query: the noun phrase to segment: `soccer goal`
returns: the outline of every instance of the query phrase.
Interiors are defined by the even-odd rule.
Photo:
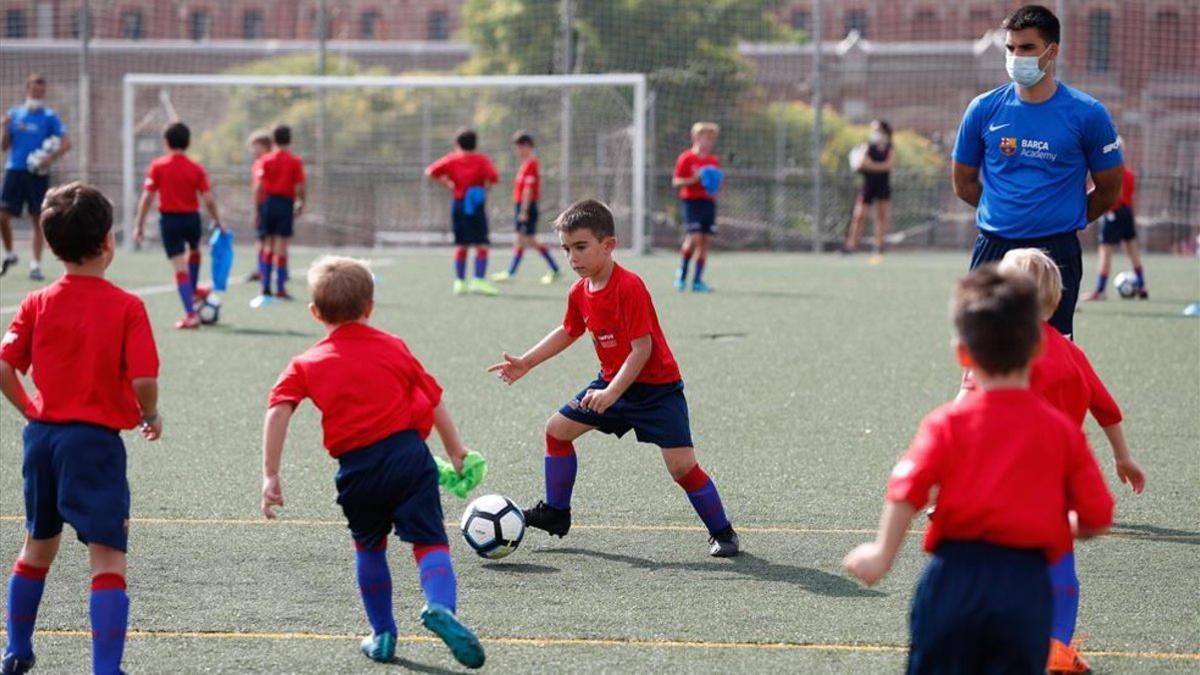
[[[488,207],[493,243],[511,241],[513,234],[513,179],[518,166],[509,139],[522,128],[534,135],[541,168],[540,234],[549,238],[549,222],[572,200],[598,197],[612,207],[622,247],[639,253],[646,249],[646,80],[643,74],[512,76],[305,76],[126,74],[123,85],[122,170],[124,229],[128,244],[142,176],[149,162],[163,151],[161,131],[169,121],[184,121],[192,131],[189,154],[205,164],[225,221],[248,241],[253,221],[248,136],[283,122],[292,127],[292,150],[306,162],[309,205],[296,227],[299,242],[320,245],[435,245],[451,242],[448,191],[424,178],[424,167],[452,149],[456,128],[469,126],[479,134],[478,150],[490,155],[502,178],[489,194]]]

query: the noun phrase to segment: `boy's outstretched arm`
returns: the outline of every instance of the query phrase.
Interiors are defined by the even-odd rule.
[[[903,541],[916,510],[908,501],[894,501],[888,500],[885,504],[880,523],[877,539],[873,542],[861,544],[850,552],[843,560],[843,567],[868,586],[876,584],[890,569]]]
[[[434,426],[440,438],[445,452],[454,467],[455,471],[461,474],[463,467],[463,461],[469,450],[463,445],[453,421],[444,403],[440,402],[434,409]]]
[[[1136,494],[1141,494],[1145,485],[1145,478],[1143,470],[1133,458],[1130,450],[1125,440],[1121,423],[1118,423],[1102,428],[1112,448],[1117,475],[1121,482],[1129,485]]]
[[[26,415],[28,409],[31,402],[15,368],[6,361],[0,360],[0,390],[6,398],[22,415]]]
[[[156,378],[150,377],[134,378],[130,383],[139,405],[142,416],[141,432],[146,439],[153,441],[161,437],[163,425],[162,418],[157,409],[158,389]]]
[[[506,352],[502,353],[503,362],[493,364],[487,368],[487,372],[496,373],[499,378],[507,384],[512,385],[536,366],[560,353],[570,346],[577,338],[570,335],[563,326],[558,326],[522,356],[513,356]]]
[[[652,337],[648,334],[635,339],[631,343],[631,352],[607,387],[603,389],[593,389],[586,392],[580,402],[580,408],[602,414],[618,400],[635,381],[649,359],[652,351]]]
[[[144,190],[139,200],[136,213],[133,237],[135,241],[141,242],[144,238],[145,221],[148,215],[152,202],[154,194],[148,190]]]
[[[272,507],[284,506],[284,501],[279,476],[282,455],[289,422],[295,408],[291,403],[280,403],[268,409],[264,420],[263,439],[263,479],[261,509],[266,518],[273,520],[276,516]]]

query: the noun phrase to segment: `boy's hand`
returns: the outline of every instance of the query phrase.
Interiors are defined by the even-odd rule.
[[[144,415],[139,428],[142,434],[147,440],[152,441],[159,439],[162,434],[163,422],[160,414],[156,414]]]
[[[1144,488],[1145,482],[1145,477],[1141,468],[1131,456],[1123,459],[1117,459],[1115,462],[1117,475],[1121,482],[1129,485],[1135,494],[1141,494]]]
[[[144,241],[144,224],[139,223],[135,226],[133,234],[133,238],[135,242],[140,243]]]
[[[277,517],[272,507],[284,506],[284,501],[279,478],[276,474],[275,476],[264,476],[263,482],[261,508],[262,512],[267,519],[274,519]]]
[[[530,368],[526,361],[522,357],[514,356],[504,352],[502,354],[503,362],[492,365],[485,370],[490,373],[496,373],[499,378],[504,382],[510,386],[529,372]]]
[[[446,448],[446,454],[456,474],[461,475],[463,471],[463,462],[469,450],[461,445],[455,448]]]
[[[614,404],[620,397],[613,392],[608,388],[603,389],[591,389],[587,391],[580,401],[579,406],[585,411],[602,414]]]
[[[885,560],[881,546],[876,542],[868,542],[860,545],[847,554],[843,561],[843,568],[868,586],[872,586],[880,580],[890,569],[890,563]]]

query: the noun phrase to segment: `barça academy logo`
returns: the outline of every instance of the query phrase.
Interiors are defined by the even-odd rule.
[[[1018,139],[1014,137],[1000,137],[999,147],[1000,151],[1006,156],[1010,156],[1014,155],[1017,149],[1017,143]]]

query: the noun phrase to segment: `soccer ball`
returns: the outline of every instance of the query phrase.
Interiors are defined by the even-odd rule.
[[[463,514],[461,522],[461,530],[466,541],[479,556],[494,560],[506,557],[516,549],[522,540],[525,530],[525,519],[522,510],[514,502],[503,496],[494,494],[479,497],[470,503]]]
[[[1113,284],[1120,296],[1126,299],[1134,298],[1138,294],[1140,287],[1135,274],[1131,272],[1120,272],[1114,279]]]
[[[209,292],[200,302],[197,311],[200,320],[202,324],[209,325],[215,324],[219,321],[219,316],[222,303],[220,298],[216,294]]]
[[[57,136],[51,136],[46,139],[40,147],[27,155],[26,163],[26,167],[29,172],[35,175],[44,175],[48,174],[49,168],[44,169],[39,165],[43,159],[57,151],[61,145],[61,139]]]

